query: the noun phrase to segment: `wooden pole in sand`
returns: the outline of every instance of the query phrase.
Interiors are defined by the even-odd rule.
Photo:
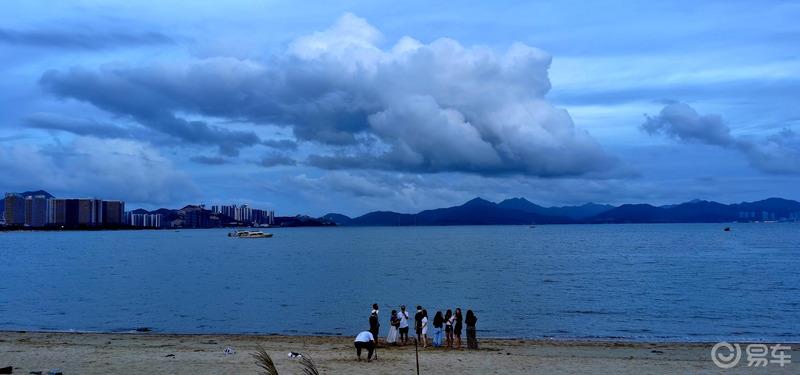
[[[415,348],[416,364],[416,369],[417,375],[421,374],[420,373],[419,366],[418,346],[418,341],[416,337],[414,340],[415,344]]]

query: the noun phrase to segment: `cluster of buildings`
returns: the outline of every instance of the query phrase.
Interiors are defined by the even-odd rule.
[[[116,200],[104,200],[89,198],[55,198],[43,191],[23,194],[5,193],[4,202],[0,207],[0,223],[10,227],[29,228],[87,229],[94,228],[118,228],[122,227],[145,228],[207,228],[250,225],[257,226],[275,225],[274,211],[251,208],[246,205],[215,205],[209,210],[203,205],[190,205],[178,210],[160,209],[151,213],[141,209],[125,212],[125,202]]]
[[[124,208],[125,204],[121,201],[110,201],[88,198],[54,198],[43,195],[24,196],[16,193],[6,193],[4,199],[4,212],[3,216],[6,226],[13,226],[37,228],[48,227],[70,228],[97,227],[119,227],[125,224]]]
[[[235,220],[235,221],[249,224],[262,225],[274,225],[274,211],[251,208],[246,205],[228,205],[224,206],[214,205],[210,207],[212,213],[224,215]]]
[[[744,221],[759,221],[763,222],[784,221],[791,221],[793,222],[800,221],[800,212],[790,212],[786,215],[776,214],[776,212],[764,211],[739,211],[738,216],[739,220]]]
[[[274,211],[251,208],[245,205],[212,206],[210,210],[204,205],[189,205],[177,210],[159,210],[155,212],[150,212],[143,210],[130,211],[125,214],[125,221],[128,226],[139,228],[211,228],[248,225],[257,226],[275,225]]]
[[[168,228],[170,223],[163,214],[144,213],[126,212],[125,215],[125,221],[130,227],[149,228]]]

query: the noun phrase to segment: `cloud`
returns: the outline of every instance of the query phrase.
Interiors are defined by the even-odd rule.
[[[106,124],[98,122],[92,119],[78,119],[51,113],[37,113],[26,117],[25,122],[28,127],[49,130],[62,131],[78,135],[88,136],[92,136],[100,138],[133,138],[132,132],[128,129],[110,124]]]
[[[725,125],[720,115],[713,114],[707,115],[701,115],[694,109],[687,104],[677,102],[666,105],[657,116],[647,116],[646,121],[641,125],[641,129],[651,135],[663,134],[675,139],[685,142],[693,142],[717,146],[737,151],[743,154],[754,168],[766,173],[781,174],[795,174],[800,173],[800,137],[794,130],[786,129],[762,139],[758,139],[742,136],[736,137],[732,135],[729,127]]]
[[[657,116],[647,116],[646,121],[640,127],[650,135],[663,134],[684,141],[702,143],[721,146],[728,146],[736,142],[730,134],[730,130],[723,122],[721,116],[715,114],[701,115],[686,103],[672,103],[665,106]]]
[[[292,166],[296,165],[296,161],[290,157],[285,155],[279,154],[273,154],[263,157],[259,164],[260,165],[267,168],[284,165],[288,166]]]
[[[46,48],[78,49],[87,50],[99,50],[135,46],[161,45],[174,43],[172,39],[165,35],[157,32],[107,32],[101,31],[77,33],[73,31],[52,29],[44,30],[34,30],[24,31],[0,28],[0,43],[13,45]]]
[[[223,157],[217,156],[210,156],[201,155],[195,156],[190,158],[189,160],[196,163],[200,164],[211,165],[221,165],[229,163],[229,160]]]
[[[195,198],[198,194],[198,189],[187,175],[173,166],[172,162],[152,147],[132,140],[100,139],[89,137],[77,137],[67,144],[37,144],[19,143],[0,148],[0,169],[14,178],[3,180],[4,187],[9,191],[27,190],[40,188],[54,192],[63,191],[78,192],[83,196],[94,196],[107,199],[122,199],[127,201],[155,203],[172,203]]]
[[[264,139],[261,143],[265,146],[272,148],[283,150],[294,150],[298,148],[298,145],[296,141],[285,139],[276,140],[270,139]]]
[[[444,38],[425,44],[406,36],[388,48],[381,48],[382,33],[362,19],[347,13],[328,29],[292,41],[285,51],[263,61],[222,58],[194,59],[137,66],[107,65],[99,69],[77,68],[47,72],[40,82],[49,93],[86,102],[117,115],[127,116],[145,126],[187,142],[219,145],[223,155],[235,155],[240,148],[260,144],[275,148],[292,149],[291,141],[279,143],[259,140],[254,133],[228,130],[178,116],[212,118],[290,128],[298,141],[309,141],[321,146],[313,150],[308,162],[322,168],[375,169],[430,173],[454,171],[484,175],[517,174],[551,177],[584,175],[613,169],[615,162],[586,131],[576,127],[567,112],[552,105],[544,98],[550,89],[548,74],[551,58],[543,51],[518,43],[501,52],[479,46],[467,47],[454,40]]]
[[[160,92],[155,88],[137,80],[138,73],[134,71],[117,70],[100,73],[78,68],[74,68],[66,72],[52,70],[45,73],[40,80],[40,84],[47,90],[56,95],[88,102],[115,115],[128,116],[139,124],[187,143],[218,146],[221,153],[227,156],[237,156],[241,148],[255,145],[262,142],[253,131],[237,131],[207,124],[205,121],[191,120],[179,117],[172,112],[163,108],[168,107],[173,100],[168,93]]]
[[[341,171],[326,172],[322,176],[314,177],[302,174],[288,178],[288,183],[295,186],[301,187],[303,190],[316,195],[320,193],[333,192],[352,197],[369,197],[385,199],[396,195],[401,191],[385,185],[382,181],[368,178],[364,176]]]
[[[781,174],[800,174],[800,135],[796,132],[790,129],[785,129],[771,135],[759,142],[754,142],[746,140],[741,140],[738,146],[742,151],[746,153],[752,165],[760,170],[768,173]]]

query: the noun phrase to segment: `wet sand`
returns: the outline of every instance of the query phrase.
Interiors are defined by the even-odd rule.
[[[45,375],[49,369],[60,368],[65,375],[78,374],[257,374],[258,369],[250,355],[258,344],[262,345],[272,357],[281,374],[300,374],[297,360],[286,356],[291,350],[311,356],[322,374],[416,374],[414,344],[403,347],[382,347],[378,349],[378,359],[369,363],[356,361],[351,337],[226,335],[168,335],[144,333],[124,334],[0,332],[0,367],[14,366],[13,374],[27,374],[31,371],[42,371]],[[421,374],[575,374],[596,373],[619,374],[683,374],[722,373],[710,359],[710,344],[634,343],[483,339],[479,351],[432,348],[418,350]],[[723,371],[727,374],[752,373],[788,374],[800,372],[800,363],[794,363],[782,368],[774,364],[760,370],[743,366]],[[794,345],[791,354],[795,361],[800,362],[800,346]],[[236,354],[226,356],[223,352],[227,346],[235,348]]]

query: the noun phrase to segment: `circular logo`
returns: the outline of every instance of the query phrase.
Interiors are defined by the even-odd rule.
[[[739,344],[731,344],[727,342],[719,342],[712,347],[711,352],[711,356],[712,360],[716,366],[723,369],[727,369],[735,367],[739,362],[741,358],[741,349]]]

